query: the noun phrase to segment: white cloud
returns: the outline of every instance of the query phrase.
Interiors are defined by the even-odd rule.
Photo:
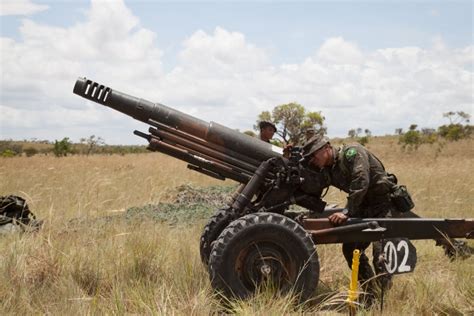
[[[242,33],[234,32],[230,32],[218,26],[211,36],[200,30],[196,32],[189,38],[184,41],[184,48],[180,55],[181,64],[193,71],[199,72],[203,70],[207,71],[212,70],[218,74],[239,73],[251,72],[260,69],[266,65],[267,59],[264,51],[245,41],[245,37]]]
[[[319,61],[334,64],[359,64],[363,59],[362,53],[355,44],[349,42],[345,40],[341,37],[327,39],[319,50],[317,56]]]
[[[144,125],[119,113],[96,104],[88,103],[71,92],[77,76],[85,76],[123,92],[154,101],[158,101],[207,121],[215,121],[233,128],[250,129],[260,111],[272,109],[275,105],[295,101],[314,111],[322,111],[326,117],[330,136],[344,136],[349,129],[359,127],[368,128],[375,134],[391,133],[398,127],[407,128],[412,122],[422,127],[434,127],[444,123],[442,113],[451,110],[462,110],[472,114],[473,100],[472,94],[474,46],[453,49],[444,44],[441,38],[435,38],[432,48],[408,47],[383,48],[366,52],[361,51],[356,44],[341,37],[327,39],[315,53],[298,63],[273,65],[266,51],[247,40],[244,34],[219,27],[209,33],[199,30],[184,39],[176,67],[165,73],[161,65],[162,50],[157,46],[155,33],[142,27],[138,18],[120,1],[111,2],[94,0],[83,22],[66,28],[58,28],[24,19],[21,28],[22,40],[1,38],[1,110],[0,125],[2,137],[25,138],[42,136],[51,139],[68,136],[74,139],[94,134],[102,137],[109,143],[140,142],[131,135],[131,131]]]
[[[15,15],[21,15],[28,16],[48,9],[48,5],[42,5],[36,4],[29,0],[2,0],[0,4],[0,16]]]
[[[139,21],[121,0],[115,1],[106,1],[92,0],[90,9],[85,15],[85,21],[66,28],[55,27],[38,23],[28,19],[23,20],[20,28],[21,40],[17,41],[7,38],[0,38],[1,58],[1,99],[2,113],[9,113],[14,117],[22,117],[20,121],[11,116],[1,115],[0,124],[3,137],[16,137],[8,134],[14,127],[21,126],[30,129],[24,132],[34,133],[34,127],[43,127],[48,124],[55,126],[78,126],[85,123],[80,117],[88,117],[88,121],[95,121],[95,113],[85,111],[85,101],[73,96],[72,88],[77,76],[87,76],[97,80],[106,80],[109,85],[117,84],[123,88],[130,86],[129,82],[134,82],[137,92],[143,93],[146,89],[153,90],[153,82],[161,76],[161,50],[156,47],[154,33],[140,26]],[[103,124],[114,124],[113,115],[102,116]],[[58,137],[55,130],[50,137]],[[59,117],[62,123],[57,125]],[[114,141],[120,141],[118,136]]]

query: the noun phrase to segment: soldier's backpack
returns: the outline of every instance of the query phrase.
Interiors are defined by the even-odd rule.
[[[403,213],[409,211],[415,207],[414,203],[405,185],[395,185],[392,189],[392,191],[390,195],[391,200],[395,205],[399,211]]]
[[[0,226],[5,225],[10,223],[15,224],[22,224],[28,226],[39,226],[40,222],[37,221],[35,216],[30,210],[26,202],[26,200],[18,196],[12,195],[6,196],[0,196]]]

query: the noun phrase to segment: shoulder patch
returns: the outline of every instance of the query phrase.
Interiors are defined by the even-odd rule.
[[[352,160],[352,158],[356,156],[357,152],[358,151],[354,148],[350,148],[345,152],[345,156],[348,161]]]

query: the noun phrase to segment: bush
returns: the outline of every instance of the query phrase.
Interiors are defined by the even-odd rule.
[[[7,141],[0,141],[0,153],[2,153],[2,157],[4,152],[7,156],[11,157],[10,155],[16,156],[17,155],[21,155],[23,151],[23,147],[22,145],[9,140],[5,140]]]
[[[438,136],[435,132],[434,134],[424,135],[423,138],[423,143],[433,144],[438,141]]]
[[[412,129],[401,135],[400,136],[399,141],[402,145],[403,149],[407,148],[410,150],[414,149],[416,150],[422,144],[422,140],[421,133],[416,130]]]
[[[66,155],[72,153],[72,144],[67,136],[60,141],[55,140],[55,142],[53,151],[56,157],[68,156]]]
[[[2,153],[1,156],[4,157],[13,157],[17,155],[15,152],[9,149],[5,149]]]
[[[36,148],[32,147],[28,147],[24,149],[24,151],[27,157],[31,157],[39,153],[39,152]]]
[[[438,131],[439,135],[451,141],[457,141],[461,139],[466,138],[470,136],[472,132],[472,126],[470,125],[466,125],[464,126],[460,124],[451,124],[447,125],[443,125],[438,128]]]

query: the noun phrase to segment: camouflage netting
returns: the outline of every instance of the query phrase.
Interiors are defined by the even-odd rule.
[[[169,222],[170,224],[183,223],[209,218],[217,209],[226,205],[231,197],[232,193],[236,190],[236,186],[222,186],[200,187],[189,185],[181,185],[175,189],[175,194],[174,203],[166,203],[150,204],[139,207],[133,207],[128,209],[125,214],[127,219],[138,219],[136,218],[150,219],[162,222]]]
[[[154,204],[150,204],[128,208],[124,213],[113,215],[104,216],[96,218],[84,217],[73,218],[66,223],[64,229],[69,232],[80,229],[94,227],[94,229],[100,230],[114,222],[121,222],[126,221],[127,223],[148,221],[165,222],[171,225],[181,224],[185,224],[199,220],[207,220],[218,208],[223,207],[236,189],[236,186],[223,186],[199,187],[188,185],[182,185],[165,192],[173,202],[169,203],[162,202]]]
[[[176,188],[177,194],[174,203],[179,204],[203,204],[215,207],[221,207],[229,202],[232,194],[236,190],[236,186],[221,186],[201,187],[197,187],[190,185],[182,185]]]

